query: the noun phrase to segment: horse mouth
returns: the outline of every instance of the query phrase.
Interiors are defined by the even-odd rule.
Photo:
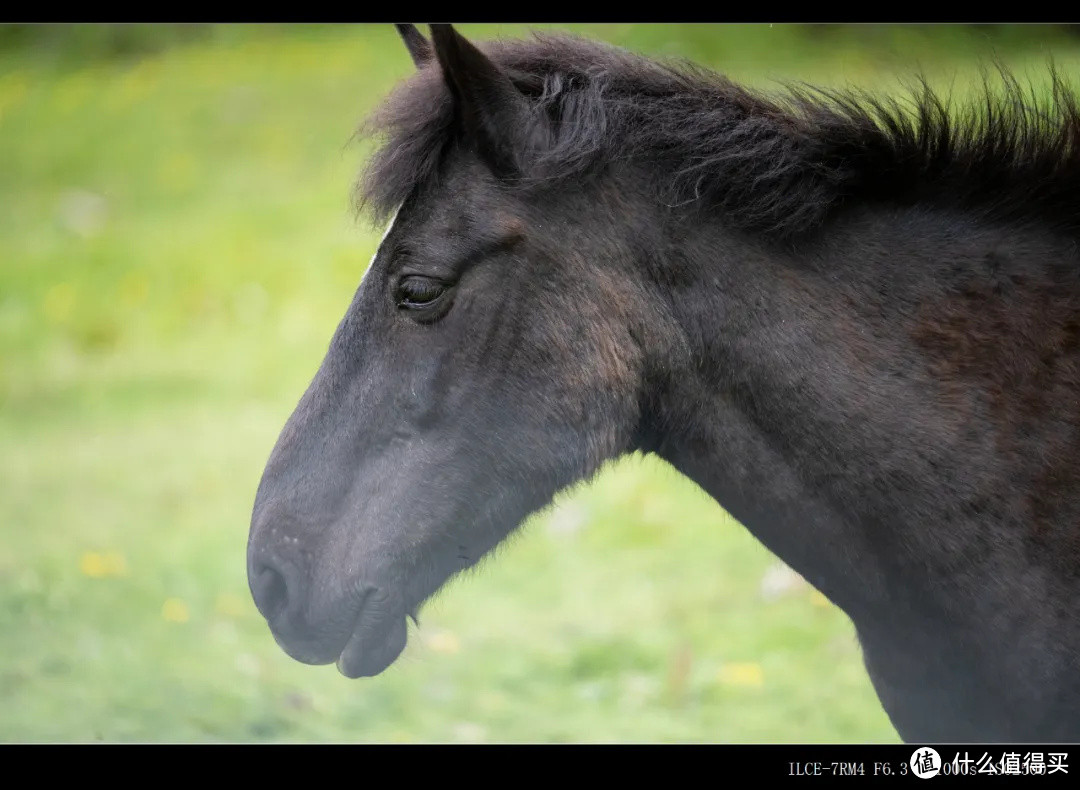
[[[371,586],[355,599],[341,602],[336,608],[337,616],[322,620],[316,625],[290,618],[281,618],[271,624],[271,632],[279,647],[293,659],[311,665],[323,665],[335,663],[341,674],[349,678],[355,678],[378,675],[390,666],[404,650],[407,640],[407,613],[393,603],[385,593]]]
[[[381,624],[374,624],[370,627],[358,626],[346,643],[337,660],[336,665],[339,672],[346,677],[353,679],[378,675],[390,666],[398,657],[405,648],[407,639],[407,619],[403,616],[388,618]]]

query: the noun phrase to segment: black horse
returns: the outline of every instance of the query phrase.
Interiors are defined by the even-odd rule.
[[[694,67],[662,65],[608,46],[559,35],[475,47],[447,25],[433,25],[431,43],[411,25],[399,28],[418,69],[375,115],[375,128],[388,136],[360,184],[360,201],[393,220],[315,377],[280,436],[257,490],[247,568],[255,600],[280,645],[300,662],[330,663],[349,677],[378,674],[394,661],[406,643],[406,619],[452,575],[472,565],[561,489],[593,474],[606,461],[636,450],[658,454],[696,482],[853,619],[876,691],[902,738],[921,741],[1078,740],[1080,735],[1080,117],[1075,96],[1055,74],[1052,97],[1041,102],[1006,73],[968,107],[952,107],[924,85],[908,105],[859,93],[794,88],[768,99]]]

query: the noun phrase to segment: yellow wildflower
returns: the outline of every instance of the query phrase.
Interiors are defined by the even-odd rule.
[[[764,683],[764,673],[762,668],[759,664],[751,662],[735,662],[724,664],[717,673],[717,680],[726,685],[745,687],[761,687]]]
[[[125,575],[127,570],[126,563],[124,556],[117,552],[85,552],[80,559],[79,567],[82,573],[91,578],[97,578],[116,577]]]
[[[169,598],[164,603],[162,609],[162,616],[166,621],[178,623],[185,623],[190,619],[190,615],[188,606],[182,599],[176,598]]]

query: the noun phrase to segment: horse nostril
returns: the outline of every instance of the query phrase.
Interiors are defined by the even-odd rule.
[[[269,622],[273,622],[280,613],[285,610],[288,603],[288,586],[284,575],[271,565],[266,564],[258,571],[255,582],[254,597],[258,609]]]

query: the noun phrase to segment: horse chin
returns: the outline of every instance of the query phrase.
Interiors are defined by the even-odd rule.
[[[387,621],[384,627],[376,629],[357,628],[342,650],[336,662],[339,672],[346,677],[353,679],[378,675],[390,666],[398,657],[404,649],[407,639],[406,617],[403,615]]]

